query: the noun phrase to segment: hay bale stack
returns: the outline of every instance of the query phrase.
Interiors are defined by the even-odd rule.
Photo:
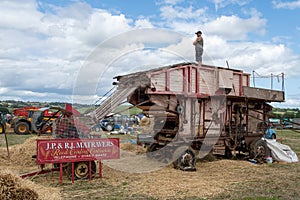
[[[33,138],[29,138],[22,144],[15,145],[11,147],[11,152],[10,159],[13,163],[24,166],[35,166],[36,164],[35,160],[33,159],[32,158],[33,155],[36,155],[36,141],[37,137],[31,137]]]
[[[36,166],[36,160],[31,157],[34,155],[36,155],[37,152],[36,147],[37,143],[36,142],[37,139],[48,139],[52,137],[50,136],[36,136],[29,138],[22,144],[15,145],[11,147],[10,154],[10,161],[14,163],[23,166]]]
[[[0,199],[20,199],[33,200],[37,200],[38,198],[38,194],[33,190],[23,185],[22,184],[22,179],[19,177],[10,173],[4,172],[0,172]]]
[[[47,187],[40,185],[38,185],[31,181],[30,180],[22,179],[16,174],[14,172],[7,170],[1,170],[0,173],[0,199],[18,199],[35,200],[39,199],[40,200],[62,200],[61,195],[58,188]]]

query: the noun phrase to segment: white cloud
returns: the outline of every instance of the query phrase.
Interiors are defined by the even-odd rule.
[[[300,7],[300,0],[298,0],[296,1],[283,2],[279,1],[272,1],[273,6],[278,9],[299,9]]]
[[[53,99],[63,99],[72,95],[73,83],[76,78],[79,69],[83,61],[97,44],[110,37],[129,30],[133,27],[129,25],[132,21],[121,14],[117,15],[113,15],[105,10],[91,8],[87,3],[75,3],[63,8],[55,6],[51,6],[51,12],[40,12],[38,6],[49,6],[44,4],[39,4],[33,1],[0,1],[0,36],[1,40],[0,55],[0,60],[2,72],[0,73],[2,98],[7,97],[17,96],[12,99],[23,98],[24,101],[28,98]],[[147,23],[141,21],[138,24]],[[9,92],[8,90],[2,88],[9,88]]]
[[[300,71],[297,66],[300,62],[300,56],[293,54],[291,50],[286,46],[282,44],[277,44],[258,42],[251,42],[247,41],[241,42],[235,42],[227,41],[223,38],[216,35],[212,36],[208,35],[208,36],[204,38],[204,62],[208,62],[213,65],[222,66],[226,66],[226,59],[232,68],[241,69],[251,73],[253,69],[254,70],[263,75],[278,74],[285,72],[287,76],[292,77],[296,77],[300,75]]]
[[[160,15],[163,19],[160,25],[161,26],[169,28],[172,30],[187,34],[192,34],[199,29],[202,29],[204,24],[208,21],[209,21],[209,18],[206,12],[208,8],[206,7],[196,8],[191,5],[187,7],[180,6],[176,5],[162,5],[160,8]]]
[[[38,11],[36,9],[37,5],[35,1],[33,0],[24,1],[20,0],[5,0],[0,2],[0,27],[3,28],[9,29],[28,30],[35,32],[40,30],[42,24],[41,22],[42,14]]]
[[[120,33],[128,31],[131,29],[130,24],[129,26],[130,21],[126,19],[126,17],[122,14],[115,16],[109,13],[105,12],[103,12],[95,11],[90,17],[88,24],[89,24],[86,28],[85,30],[80,30],[79,32],[79,36],[81,40],[81,41],[86,42],[89,44],[93,46],[98,43],[101,42],[101,39],[107,38]]]
[[[137,19],[135,22],[134,26],[136,29],[145,28],[154,28],[154,25],[147,19]]]
[[[135,71],[148,69],[159,66],[174,64],[179,61],[194,61],[194,47],[192,43],[195,36],[194,32],[198,30],[203,31],[204,43],[204,63],[220,66],[224,66],[227,59],[232,68],[242,69],[249,72],[253,70],[263,74],[278,73],[285,69],[288,77],[300,76],[300,69],[297,70],[300,62],[300,58],[289,49],[282,38],[276,38],[272,41],[261,42],[249,41],[249,34],[264,35],[267,22],[258,11],[254,9],[244,10],[244,14],[249,14],[250,18],[242,18],[237,15],[216,17],[209,15],[207,7],[180,6],[181,0],[167,0],[160,3],[160,21],[152,16],[145,16],[134,19],[121,13],[113,14],[106,10],[92,7],[86,3],[78,2],[65,7],[42,4],[33,0],[27,1],[0,1],[0,36],[1,40],[0,53],[0,64],[2,72],[0,76],[0,89],[1,99],[17,99],[21,100],[36,99],[51,101],[68,101],[72,98],[86,102],[92,103],[99,94],[103,93],[110,88],[113,81],[113,76]],[[227,5],[227,1],[213,1],[220,8]],[[52,8],[44,12],[41,11],[43,7]],[[239,5],[235,0],[228,3]],[[24,17],[20,19],[18,12]],[[73,86],[77,93],[73,94]]]
[[[215,4],[215,10],[217,11],[221,8],[223,8],[229,5],[235,4],[241,6],[242,6],[250,2],[252,0],[209,0]]]
[[[247,19],[243,19],[237,16],[233,15],[234,16],[222,16],[213,21],[209,22],[205,24],[205,33],[211,34],[215,34],[227,40],[243,40],[247,39],[247,35],[252,32],[263,35],[265,31],[266,20],[255,16],[252,17]]]
[[[165,5],[167,6],[162,6],[160,9],[162,18],[167,20],[180,19],[196,19],[200,16],[204,14],[206,9],[204,8],[196,9],[191,6],[187,7],[176,6],[170,5]],[[199,20],[201,20],[200,18]]]
[[[241,9],[242,13],[246,15],[246,16],[250,16],[254,17],[259,18],[263,17],[263,14],[257,10],[258,9],[251,7],[253,8],[243,8]]]
[[[176,62],[178,55],[173,54],[172,52],[164,51],[163,49],[170,44],[174,44],[180,42],[180,34],[161,29],[138,29],[124,33],[111,38],[105,41],[98,46],[86,60],[86,61],[78,73],[78,76],[74,85],[75,87],[74,94],[77,98],[83,96],[83,100],[87,96],[95,96],[96,92],[101,88],[103,89],[102,94],[109,90],[113,81],[113,77],[115,76],[147,69],[164,65],[170,64],[170,60]],[[81,98],[76,100],[82,100]]]
[[[298,98],[289,98],[284,101],[286,102],[278,103],[274,103],[270,104],[274,107],[281,108],[299,108],[300,106],[300,99]]]
[[[179,3],[183,1],[184,0],[161,0],[157,1],[157,4],[159,5],[163,4],[167,4],[174,5]]]

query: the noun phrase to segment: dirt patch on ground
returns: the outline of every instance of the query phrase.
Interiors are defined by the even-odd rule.
[[[242,171],[253,172],[257,168],[261,168],[261,166],[254,166],[245,161],[221,160],[211,162],[197,163],[197,171],[193,172],[187,172],[173,169],[172,165],[165,167],[153,172],[128,175],[133,179],[128,182],[130,188],[133,188],[132,193],[136,195],[140,194],[147,195],[151,194],[154,198],[165,199],[182,198],[194,196],[201,197],[214,196],[224,192],[226,188],[230,187],[231,184],[238,182],[242,183],[245,178],[249,178],[247,174],[237,175]],[[104,173],[104,177],[111,177],[112,170],[108,170]],[[112,180],[110,178],[106,181]]]

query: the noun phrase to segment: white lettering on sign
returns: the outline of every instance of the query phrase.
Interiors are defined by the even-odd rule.
[[[106,147],[110,147],[114,146],[113,142],[111,141],[96,141],[98,142],[90,141],[82,141],[80,142],[76,142],[74,145],[74,142],[68,142],[58,143],[54,143],[50,142],[46,143],[46,149],[44,150],[48,150],[65,149],[74,149],[93,148]]]

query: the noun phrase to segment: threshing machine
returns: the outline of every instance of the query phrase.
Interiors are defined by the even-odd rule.
[[[95,117],[100,121],[109,112],[116,108],[126,97],[128,102],[141,109],[145,115],[154,118],[153,130],[149,134],[153,139],[148,146],[149,157],[154,157],[166,161],[172,161],[175,167],[182,169],[194,169],[196,159],[203,157],[210,152],[231,157],[237,152],[243,152],[254,158],[263,161],[269,152],[268,148],[262,138],[266,129],[265,123],[268,119],[268,114],[272,108],[268,102],[284,102],[284,92],[260,88],[250,87],[250,74],[245,73],[241,70],[205,65],[199,66],[193,63],[181,63],[115,77],[117,87],[115,92],[94,111]],[[138,136],[138,142],[143,142],[143,135]]]

